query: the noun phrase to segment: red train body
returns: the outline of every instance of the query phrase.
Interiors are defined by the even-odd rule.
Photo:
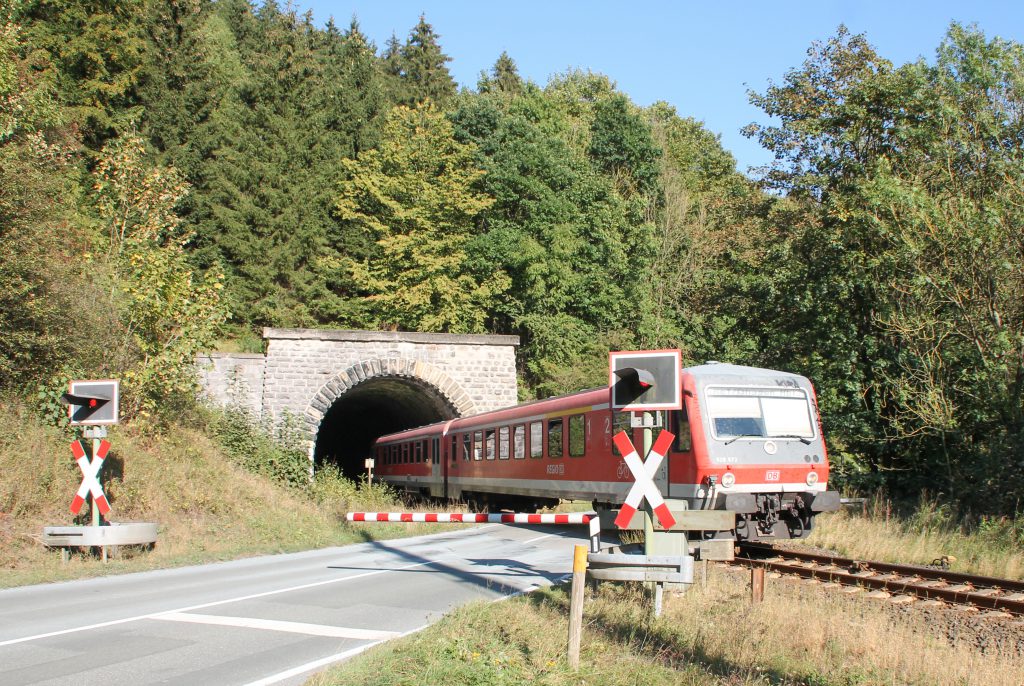
[[[655,481],[673,508],[732,510],[738,514],[733,535],[740,540],[807,536],[815,513],[838,508],[838,493],[827,489],[829,469],[813,388],[807,378],[789,373],[717,363],[682,369],[682,410],[663,413],[663,426],[677,435]],[[639,449],[642,429],[629,429],[629,413],[613,412],[609,406],[609,388],[600,388],[416,428],[380,437],[374,444],[377,476],[397,488],[434,497],[465,500],[479,507],[519,509],[552,505],[563,499],[592,501],[596,509],[616,509],[634,481],[612,442],[612,435],[626,429]],[[705,535],[723,536],[728,532],[709,532]]]

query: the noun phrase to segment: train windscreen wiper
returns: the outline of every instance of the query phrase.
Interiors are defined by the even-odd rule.
[[[742,438],[767,438],[762,434],[740,434],[732,437],[725,441],[724,440],[724,445],[728,445]]]
[[[766,436],[762,434],[740,434],[732,437],[725,441],[724,440],[724,445],[728,445],[742,438],[763,438],[767,439],[780,438],[795,438],[808,445],[812,442],[811,439],[805,436],[795,435],[780,435]]]
[[[808,445],[812,442],[811,438],[805,436],[792,434],[790,435],[783,435],[773,436],[770,438],[794,438],[798,439],[805,444]]]

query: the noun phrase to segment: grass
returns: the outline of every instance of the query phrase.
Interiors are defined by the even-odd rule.
[[[567,588],[558,587],[496,604],[477,604],[461,609],[419,634],[382,645],[349,662],[310,679],[308,686],[437,684],[562,685],[677,684],[743,686],[873,686],[891,685],[952,686],[1017,686],[1024,671],[1024,657],[1006,633],[993,633],[980,648],[969,640],[951,644],[941,623],[920,612],[892,613],[886,604],[796,581],[769,581],[764,604],[750,606],[747,573],[713,566],[706,589],[695,585],[688,594],[667,599],[663,617],[652,621],[648,601],[638,589],[606,584],[587,600],[581,670],[569,670],[565,658],[568,607]],[[885,500],[874,499],[865,515],[843,511],[821,517],[808,543],[855,557],[927,564],[942,556],[955,556],[954,570],[1020,579],[1023,562],[1021,518],[980,519],[966,524],[943,506],[924,498],[909,517],[886,516]]]
[[[404,505],[387,487],[355,484],[326,469],[308,490],[289,488],[243,470],[199,429],[183,427],[163,435],[140,435],[121,427],[113,427],[109,437],[112,447],[101,474],[112,509],[110,518],[115,521],[145,521],[158,523],[158,543],[151,552],[126,547],[121,555],[105,564],[89,550],[73,555],[69,563],[61,563],[59,551],[45,548],[40,542],[43,526],[91,523],[87,505],[77,518],[67,509],[82,477],[70,454],[70,433],[40,424],[21,404],[6,404],[0,407],[0,588],[115,573],[216,561],[252,555],[296,551],[364,541],[439,532],[438,525],[380,524],[356,528],[344,522],[344,513],[351,509],[396,509]]]
[[[706,589],[695,585],[688,593],[667,599],[663,616],[653,620],[645,596],[636,588],[603,584],[595,596],[588,591],[580,671],[570,670],[565,659],[568,608],[567,587],[551,588],[504,602],[466,606],[420,633],[378,646],[346,663],[311,678],[306,686],[449,684],[523,685],[528,684],[610,686],[616,685],[839,686],[909,685],[934,686],[1007,686],[1019,684],[1024,661],[1010,646],[986,645],[984,653],[969,646],[951,645],[911,612],[902,617],[880,610],[881,605],[794,581],[769,582],[764,603],[752,607],[748,599],[748,575],[734,569],[713,566]]]
[[[949,506],[940,504],[923,496],[909,517],[900,517],[888,514],[885,499],[876,498],[869,502],[866,517],[857,512],[843,511],[817,518],[816,527],[806,543],[832,550],[844,556],[908,564],[928,564],[945,556],[951,559],[951,570],[1014,579],[1024,579],[1024,516],[974,519],[958,518]]]

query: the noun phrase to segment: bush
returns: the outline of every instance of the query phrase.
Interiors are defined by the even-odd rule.
[[[322,508],[330,510],[340,515],[351,510],[370,511],[387,511],[399,506],[402,499],[389,485],[381,481],[370,483],[365,478],[358,482],[353,481],[343,476],[339,468],[332,464],[324,464],[318,468],[312,483],[310,494],[316,504]]]
[[[276,428],[258,422],[245,410],[232,407],[224,410],[217,415],[211,425],[214,434],[229,457],[246,470],[258,475],[266,476],[286,486],[305,491],[311,488],[311,462],[306,451],[297,438],[296,421],[287,415]]]

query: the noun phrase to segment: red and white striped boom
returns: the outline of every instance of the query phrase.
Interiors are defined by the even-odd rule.
[[[349,512],[346,516],[348,522],[420,522],[443,523],[494,523],[586,525],[597,516],[593,513],[545,514],[515,513],[425,513],[403,512]]]

